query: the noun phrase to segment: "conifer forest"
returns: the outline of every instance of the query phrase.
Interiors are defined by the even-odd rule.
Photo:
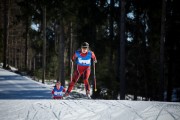
[[[90,50],[95,53],[97,60],[95,73],[96,75],[97,92],[93,92],[93,98],[114,99],[119,95],[121,100],[126,99],[127,95],[134,95],[133,99],[137,100],[138,96],[142,96],[146,100],[169,101],[173,101],[173,96],[176,95],[176,101],[180,101],[180,14],[180,8],[177,0],[0,0],[0,62],[3,68],[8,70],[10,65],[18,69],[17,73],[21,74],[25,73],[29,76],[32,76],[36,79],[42,80],[43,84],[47,80],[60,80],[63,85],[70,80],[71,66],[71,58],[75,51],[80,48],[81,42],[88,42],[90,46]],[[91,74],[89,81],[93,87],[94,83],[93,65],[91,66]],[[105,97],[100,95],[103,89],[107,89]],[[78,84],[82,82],[80,77]]]

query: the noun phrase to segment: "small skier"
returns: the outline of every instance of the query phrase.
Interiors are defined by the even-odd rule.
[[[56,82],[56,84],[53,90],[52,91],[53,99],[63,99],[63,92],[67,91],[66,90],[62,85],[61,87],[61,82],[57,81],[59,82]]]
[[[81,44],[81,49],[80,49],[76,51],[75,52],[72,58],[72,62],[76,61],[77,68],[74,72],[71,82],[70,81],[69,86],[65,94],[65,96],[68,96],[71,91],[73,88],[76,82],[77,82],[81,75],[83,75],[83,80],[85,87],[87,97],[91,98],[90,97],[90,87],[88,79],[89,79],[90,74],[91,70],[90,71],[91,63],[91,59],[93,59],[93,62],[96,63],[97,63],[97,60],[95,55],[94,52],[90,51],[89,48],[89,44],[86,42],[85,42]]]

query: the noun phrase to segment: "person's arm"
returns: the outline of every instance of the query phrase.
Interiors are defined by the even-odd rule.
[[[52,90],[51,94],[52,92],[52,97],[54,100],[54,90]]]
[[[97,63],[97,60],[95,55],[93,51],[92,54],[92,58],[94,63]]]
[[[54,95],[54,91],[53,89],[51,93]]]
[[[75,53],[74,54],[71,59],[73,62],[75,61],[77,57]]]
[[[63,92],[66,92],[66,90],[67,89],[63,88]]]

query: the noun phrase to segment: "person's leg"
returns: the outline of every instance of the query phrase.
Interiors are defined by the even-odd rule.
[[[84,72],[83,77],[84,84],[85,86],[86,94],[89,94],[90,92],[90,87],[88,79],[89,79],[90,73],[90,69],[89,68]]]
[[[78,70],[77,70],[73,72],[75,73],[74,74],[72,80],[69,84],[69,86],[67,92],[70,93],[73,88],[75,84],[78,80],[81,74],[78,72]]]

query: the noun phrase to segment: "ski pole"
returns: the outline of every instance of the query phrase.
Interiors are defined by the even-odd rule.
[[[93,62],[94,74],[94,87],[95,93],[97,90],[96,85],[96,81],[95,68],[95,62]]]
[[[70,78],[71,82],[72,82],[73,70],[73,61],[71,59],[71,71],[70,75],[71,73]]]

